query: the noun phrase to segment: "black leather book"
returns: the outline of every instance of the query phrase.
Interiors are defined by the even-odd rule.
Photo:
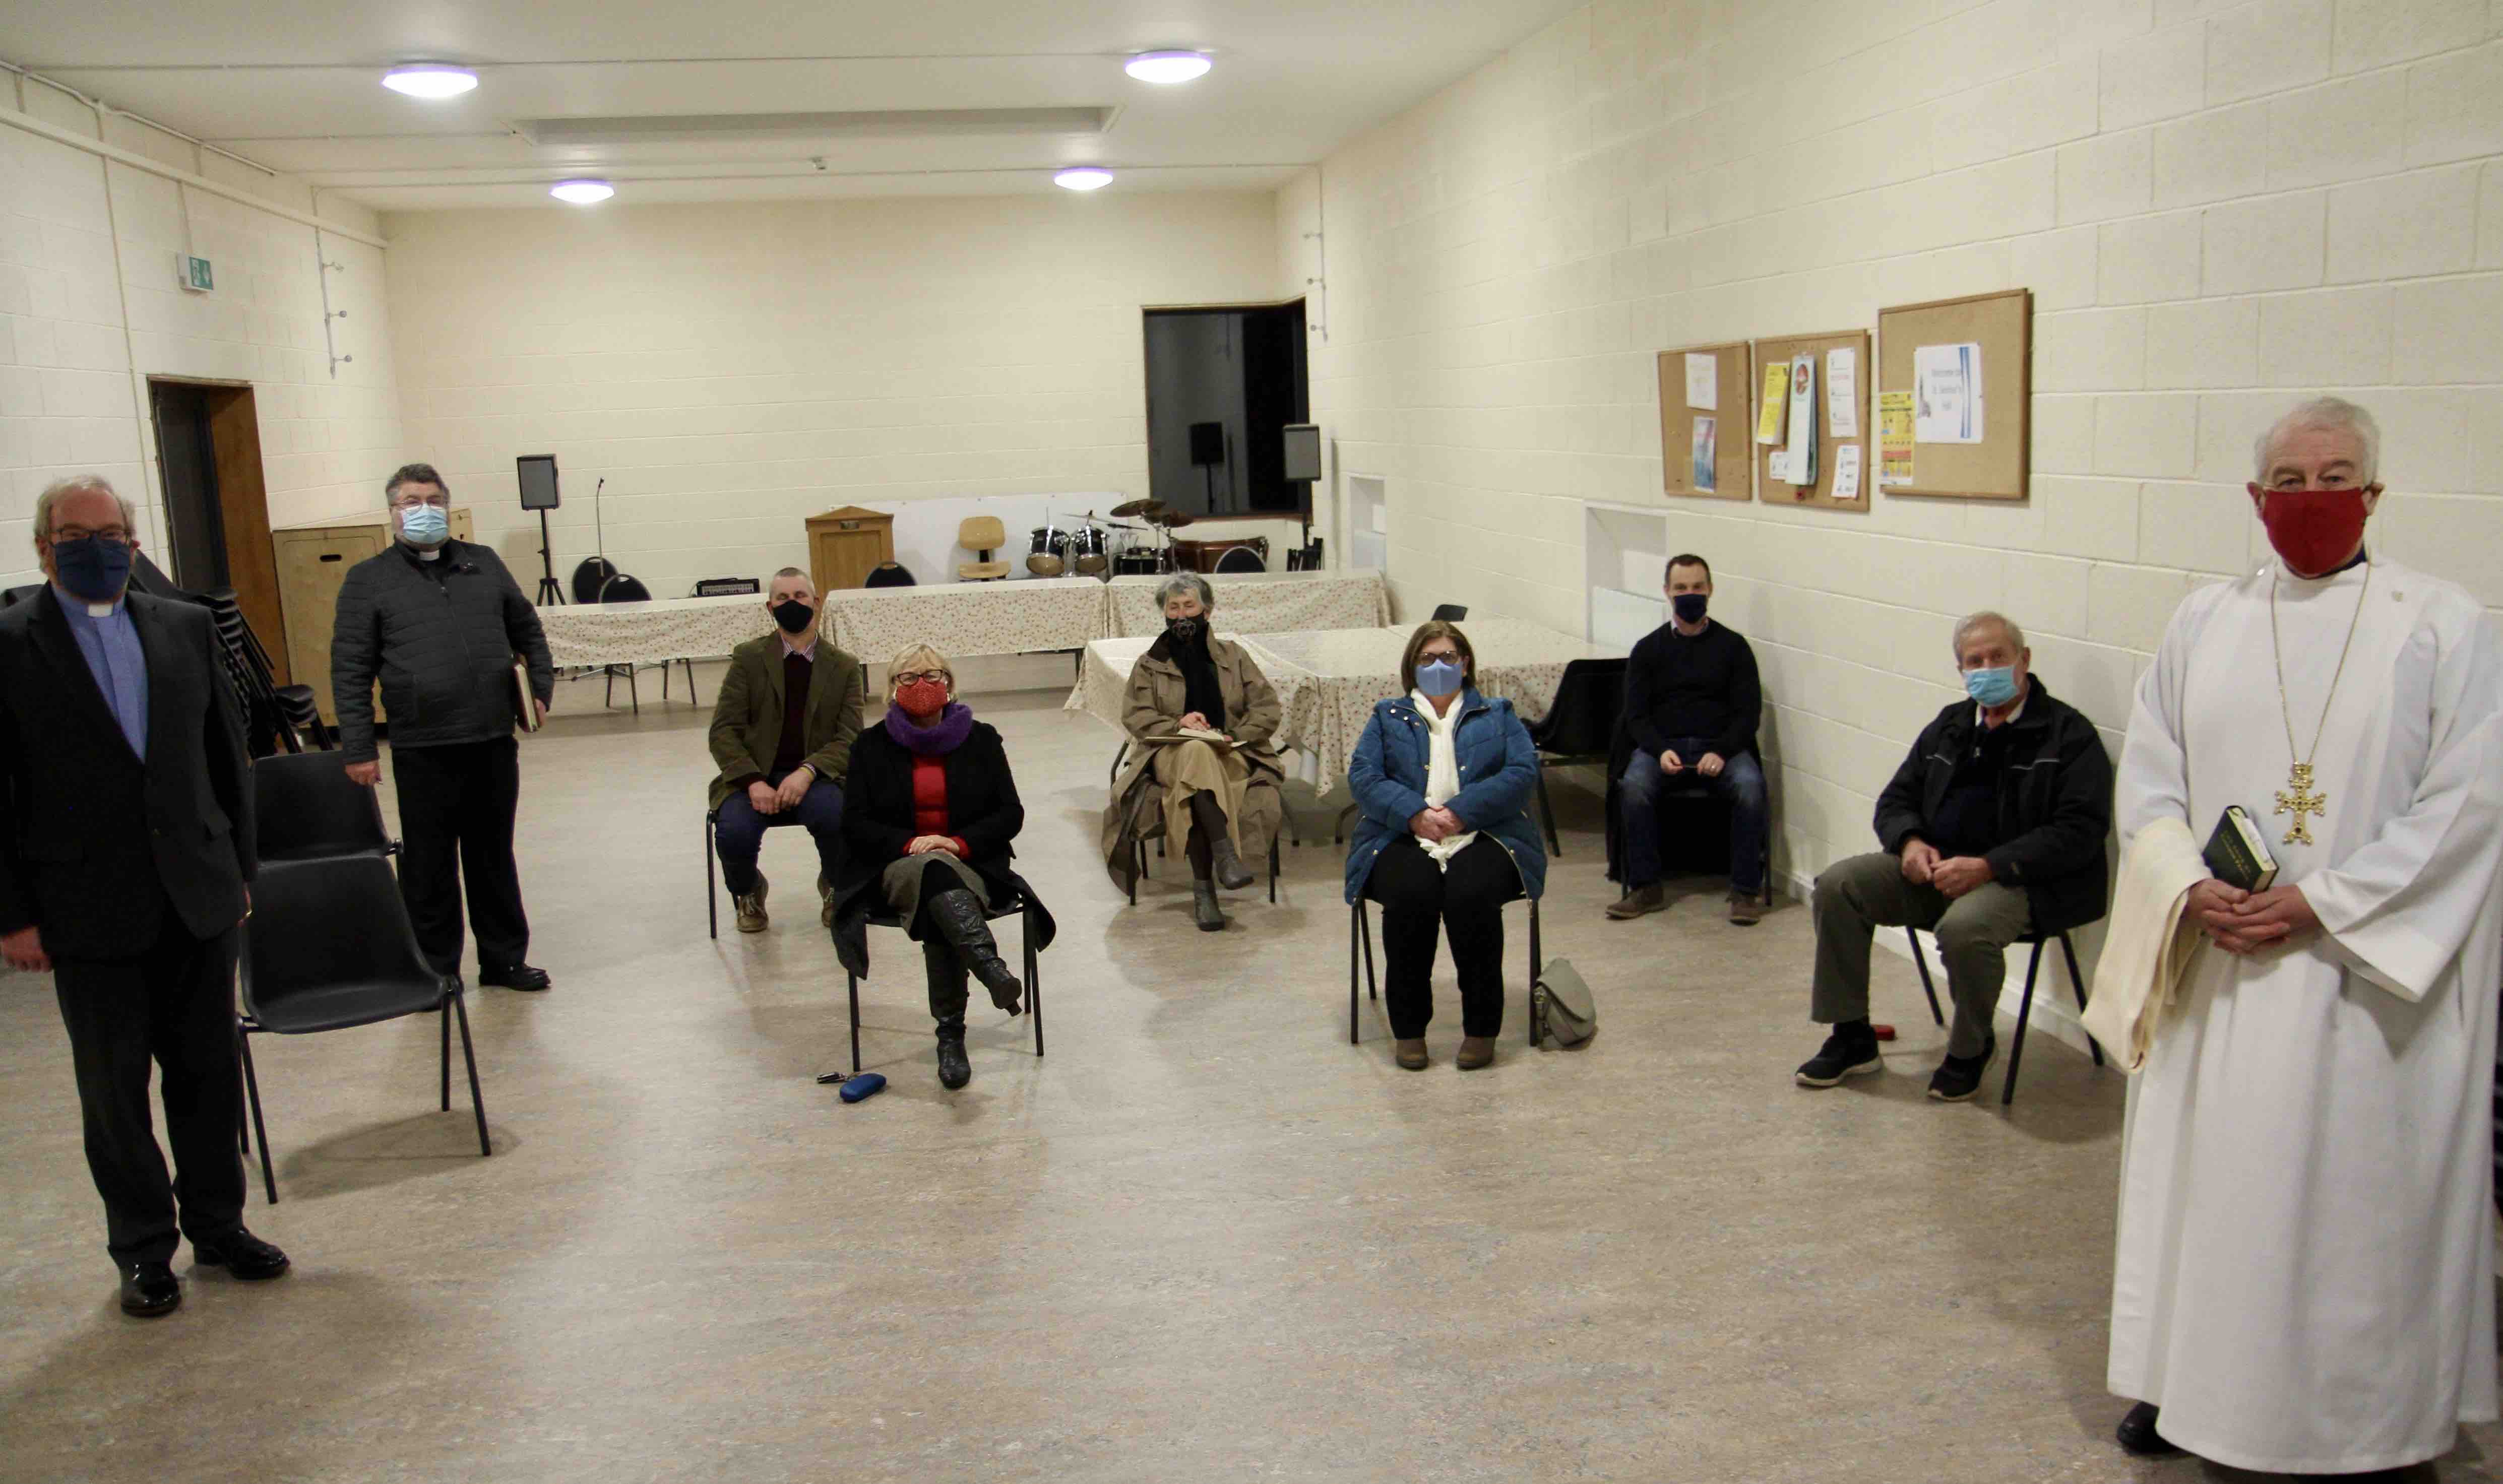
[[[2279,869],[2262,834],[2246,811],[2237,804],[2225,808],[2202,855],[2214,878],[2247,892],[2265,891],[2273,881]]]

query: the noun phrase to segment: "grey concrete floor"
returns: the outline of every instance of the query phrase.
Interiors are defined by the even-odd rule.
[[[865,995],[866,1057],[891,1089],[849,1108],[811,1077],[843,1061],[842,979],[815,916],[806,837],[770,836],[773,930],[706,940],[700,838],[703,714],[684,705],[601,716],[593,684],[570,687],[552,729],[524,743],[523,873],[550,995],[471,995],[496,1156],[477,1157],[466,1111],[434,1112],[435,1027],[413,1021],[256,1046],[283,1200],[248,1218],[297,1259],[291,1277],[255,1287],[189,1266],[184,1309],[157,1323],[122,1319],[82,1155],[68,1059],[47,981],[1,979],[0,1478],[57,1480],[1948,1480],[2236,1479],[2200,1464],[2132,1465],[2109,1441],[2122,1405],[2101,1386],[2121,1079],[2038,1038],[2014,1107],[1931,1104],[1922,1094],[1940,1048],[1906,961],[1879,954],[1876,1015],[1903,1028],[1884,1076],[1809,1094],[1789,1077],[1820,1038],[1804,1018],[1812,930],[1795,903],[1748,930],[1725,923],[1715,883],[1697,881],[1665,915],[1608,924],[1595,799],[1561,789],[1566,842],[1545,906],[1546,945],[1594,984],[1603,1029],[1579,1053],[1525,1050],[1522,908],[1511,908],[1509,1024],[1495,1066],[1462,1076],[1448,961],[1429,1072],[1397,1071],[1377,1013],[1346,1043],[1347,918],[1328,843],[1287,849],[1278,905],[1245,891],[1222,937],[1193,931],[1181,862],[1125,908],[1092,851],[1114,734],[1038,692],[975,698],[1007,734],[1029,810],[1021,862],[1062,923],[1044,968],[1048,1059],[1034,1058],[1024,1021],[977,1014],[969,1090],[938,1089],[916,959],[889,932]],[[2485,1479],[2503,1433],[2480,1427],[2425,1479]]]

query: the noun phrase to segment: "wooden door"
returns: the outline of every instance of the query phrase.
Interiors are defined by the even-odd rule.
[[[235,592],[239,609],[268,653],[275,685],[292,684],[292,668],[278,580],[254,393],[250,387],[213,387],[205,388],[209,428],[214,454],[228,581]]]

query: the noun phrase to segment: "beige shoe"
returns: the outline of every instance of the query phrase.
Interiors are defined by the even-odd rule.
[[[1629,920],[1660,910],[1664,906],[1664,892],[1662,884],[1654,883],[1637,889],[1605,908],[1606,916],[1613,920]]]
[[[1760,922],[1766,914],[1766,908],[1760,894],[1732,893],[1729,903],[1729,922],[1741,926],[1752,926]]]
[[[1423,1070],[1429,1063],[1425,1041],[1422,1038],[1397,1040],[1394,1045],[1396,1064],[1404,1070]]]
[[[821,927],[832,928],[835,915],[835,906],[832,885],[821,870],[817,880],[817,885],[821,899]]]
[[[1484,1068],[1495,1059],[1492,1037],[1463,1036],[1456,1058],[1456,1066],[1462,1071]]]
[[[769,887],[766,877],[759,871],[754,892],[735,898],[737,930],[746,933],[759,933],[766,930],[770,921],[765,907]]]

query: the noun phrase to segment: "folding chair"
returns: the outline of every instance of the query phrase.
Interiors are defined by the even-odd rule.
[[[1020,891],[1012,900],[999,907],[984,906],[985,921],[995,922],[1013,916],[1021,919],[1025,1012],[1032,1021],[1035,1053],[1039,1060],[1045,1053],[1036,920],[1039,904],[1029,892]],[[858,1076],[862,1068],[860,1046],[861,1018],[858,975],[846,970],[846,976],[852,1076]],[[902,929],[907,925],[894,912],[882,910],[870,915],[869,926]],[[822,1073],[816,1080],[822,1084],[846,1081],[846,1073]]]
[[[2047,942],[2056,937],[2064,954],[2081,1014],[2086,1007],[2087,992],[2068,930],[2053,933],[2026,932],[2016,942],[2032,948],[2003,1086],[2002,1106],[2011,1106],[2040,961]],[[1945,1022],[1930,970],[1921,949],[1917,931],[1906,927],[1912,949],[1912,956],[1937,1024],[1943,1027]],[[2099,1044],[2088,1035],[2092,1062],[2099,1067],[2106,1062]]]
[[[1358,947],[1361,943],[1363,979],[1367,999],[1379,998],[1373,961],[1373,948],[1367,905],[1372,898],[1362,895],[1351,905],[1352,916],[1350,949],[1350,1044],[1359,1044],[1359,1007],[1356,994]],[[1533,992],[1542,966],[1539,900],[1534,897],[1516,897],[1512,900],[1527,899],[1529,908],[1528,963],[1527,987]],[[1535,1047],[1538,1029],[1534,1015],[1527,1018],[1529,1043]]]

